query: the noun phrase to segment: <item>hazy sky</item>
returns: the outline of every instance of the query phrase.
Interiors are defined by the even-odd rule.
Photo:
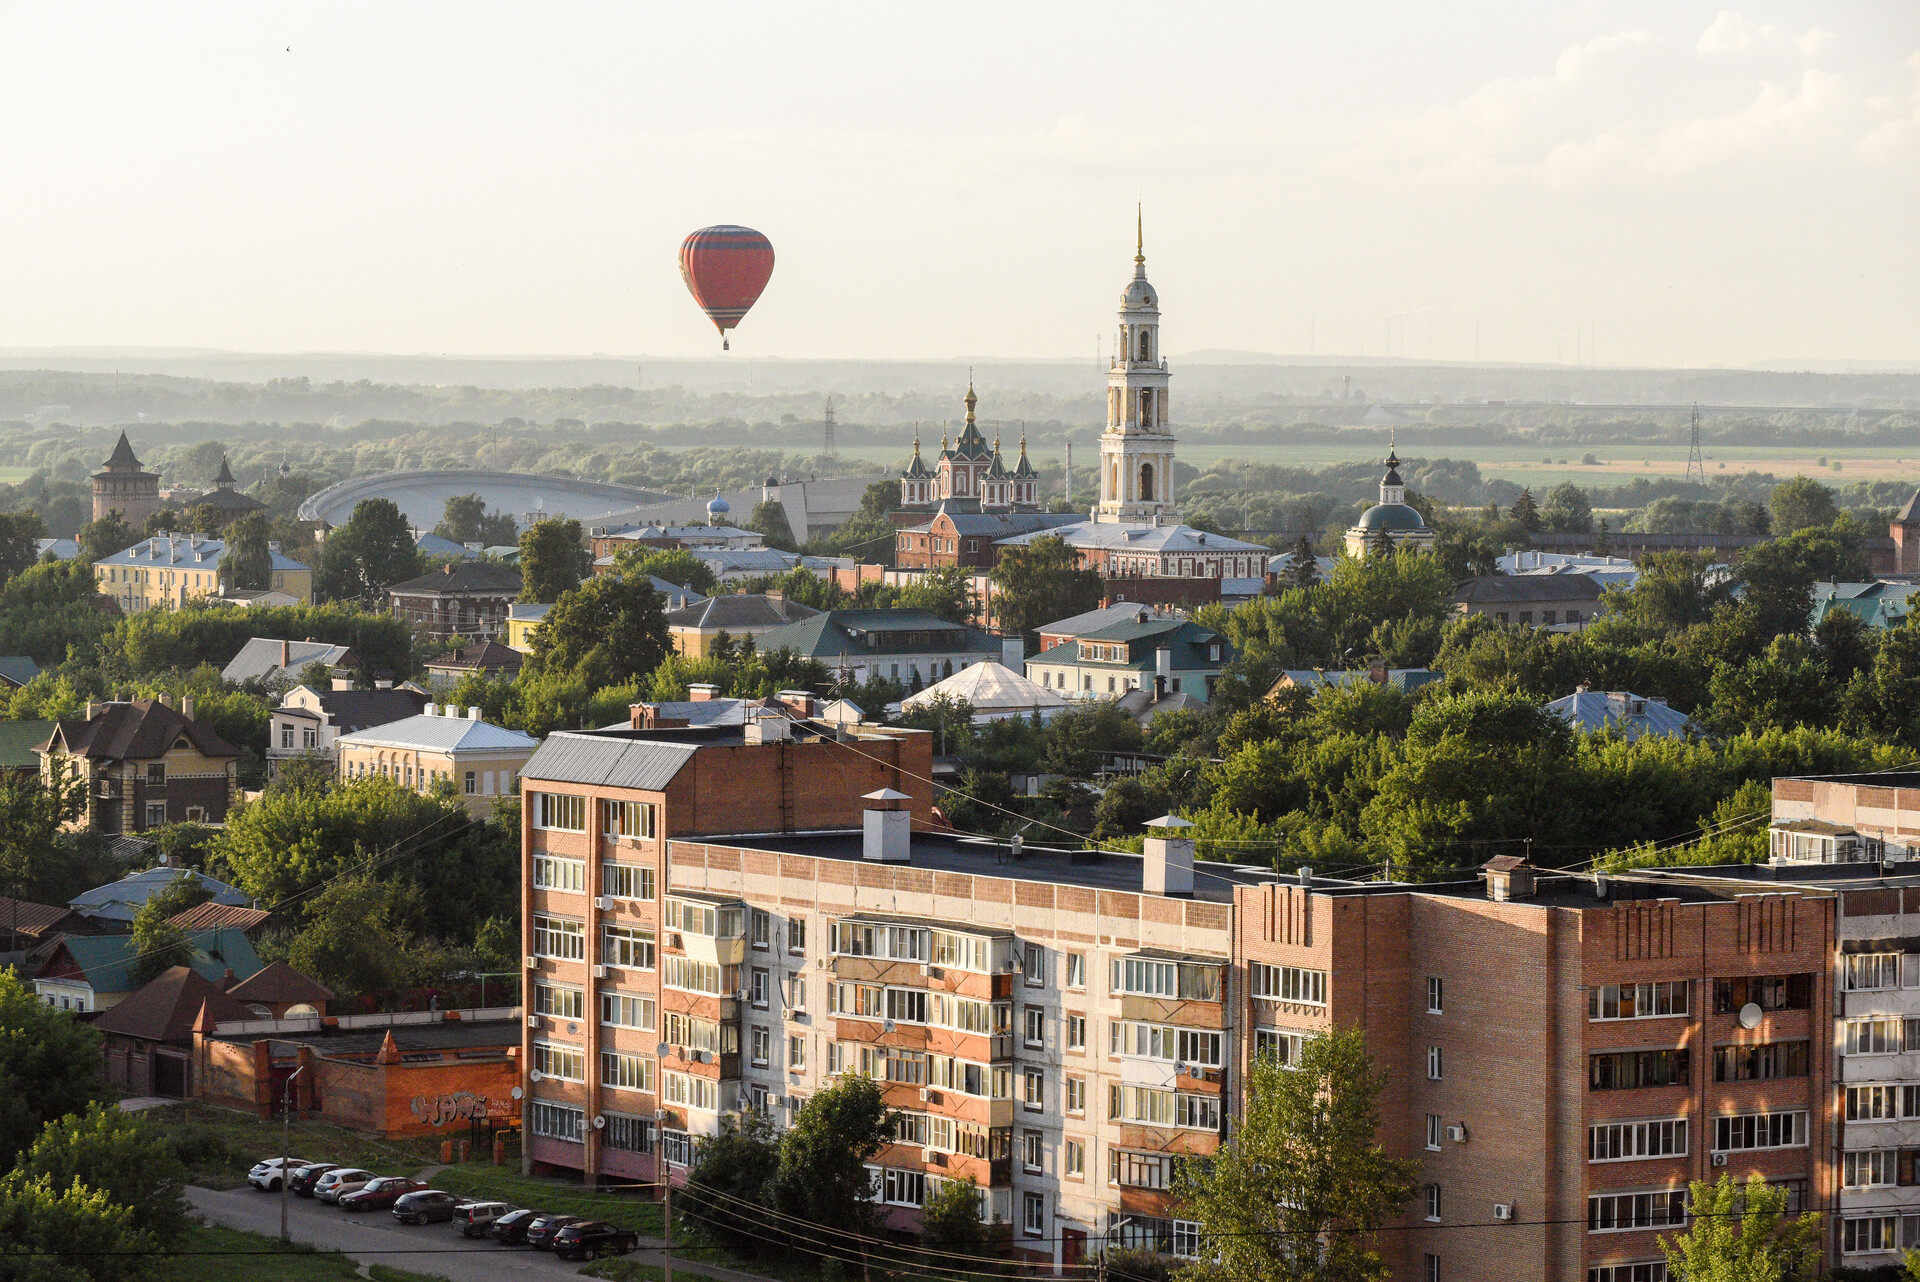
[[[1093,356],[1131,267],[1134,200],[1145,200],[1149,270],[1163,297],[1166,348],[1371,354],[1473,358],[1523,360],[1575,359],[1575,332],[1594,334],[1601,363],[1732,364],[1782,357],[1920,360],[1920,7],[1910,3],[1583,3],[911,4],[20,4],[0,3],[0,346],[127,345],[416,352],[717,354],[718,340],[678,280],[677,245],[696,226],[738,221],[768,233],[779,255],[772,283],[738,333],[737,352],[807,357]]]

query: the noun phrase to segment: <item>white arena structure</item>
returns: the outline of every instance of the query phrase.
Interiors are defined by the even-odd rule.
[[[448,499],[467,494],[479,494],[490,512],[508,512],[523,526],[550,517],[578,519],[585,523],[655,505],[685,500],[680,496],[652,490],[556,476],[478,470],[432,469],[392,472],[354,477],[315,493],[299,507],[300,520],[345,524],[358,501],[383,497],[394,502],[415,528],[431,528],[442,520]]]

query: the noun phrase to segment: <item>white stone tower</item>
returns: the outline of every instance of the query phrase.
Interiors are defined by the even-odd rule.
[[[1095,515],[1096,521],[1138,523],[1178,522],[1171,492],[1175,439],[1169,430],[1167,365],[1160,352],[1158,299],[1144,272],[1143,225],[1138,221],[1134,277],[1125,290],[1119,315],[1119,352],[1110,365],[1108,423],[1101,439],[1100,503]]]

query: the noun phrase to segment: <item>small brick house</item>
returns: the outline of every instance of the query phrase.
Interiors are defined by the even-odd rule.
[[[241,752],[193,717],[193,699],[185,698],[177,712],[165,698],[88,704],[84,720],[58,720],[48,741],[37,748],[43,779],[51,782],[57,770],[78,778],[85,784],[87,805],[82,824],[108,834],[131,833],[183,821],[217,824],[225,820],[236,787],[236,764]]]

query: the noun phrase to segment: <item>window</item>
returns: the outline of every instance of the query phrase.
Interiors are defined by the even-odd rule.
[[[585,1081],[584,1057],[580,1047],[537,1042],[531,1046],[531,1067],[545,1076],[568,1081]]]
[[[1605,1194],[1588,1197],[1588,1232],[1609,1232],[1680,1226],[1684,1224],[1686,1216],[1686,1194],[1684,1190],[1667,1190],[1662,1192]]]
[[[1688,1013],[1688,981],[1664,981],[1651,983],[1604,985],[1589,989],[1589,1019],[1593,1021],[1683,1016]]]
[[[1878,1018],[1874,1019],[1848,1021],[1846,1025],[1845,1050],[1849,1054],[1889,1054],[1902,1052],[1905,1042],[1903,1021],[1899,1018]]]
[[[1023,1104],[1028,1111],[1040,1111],[1044,1106],[1044,1073],[1038,1069],[1028,1068],[1023,1070]]]
[[[1587,1282],[1670,1282],[1665,1261],[1641,1261],[1637,1262],[1590,1267],[1587,1271]]]
[[[1423,1276],[1424,1282],[1441,1282],[1442,1277],[1441,1270],[1440,1257],[1436,1254],[1430,1252],[1423,1255]]]
[[[1280,967],[1257,963],[1251,964],[1253,996],[1313,1005],[1326,1005],[1327,971],[1293,967]]]
[[[1427,1052],[1427,1078],[1436,1081],[1443,1079],[1443,1052],[1440,1046],[1429,1046]]]
[[[983,972],[988,969],[988,955],[987,940],[936,930],[931,932],[932,964]]]
[[[771,978],[769,968],[755,967],[750,970],[749,998],[754,1007],[764,1009],[770,1005],[771,989]]]
[[[771,928],[771,915],[761,910],[756,909],[750,911],[750,943],[756,949],[765,950],[770,948]]]
[[[655,968],[655,939],[653,930],[626,926],[607,924],[603,926],[602,960],[605,964],[624,968],[650,970]]]
[[[1436,1114],[1427,1114],[1425,1120],[1425,1147],[1429,1150],[1437,1151],[1441,1149],[1442,1125],[1441,1115]]]
[[[280,728],[280,747],[284,750],[290,750],[294,749],[295,736],[294,727],[290,724],[283,724]]]
[[[533,919],[532,939],[534,952],[539,956],[573,960],[584,959],[584,923],[536,914]]]
[[[687,1166],[692,1163],[694,1147],[692,1136],[685,1131],[662,1130],[662,1154],[670,1165]]]
[[[1027,1130],[1022,1132],[1022,1168],[1029,1172],[1042,1172],[1044,1168],[1044,1138],[1042,1132],[1034,1130]]]
[[[600,1017],[603,1024],[647,1030],[654,1029],[656,1022],[656,1006],[653,998],[607,991],[600,992]]]
[[[603,1086],[649,1092],[654,1090],[655,1061],[649,1058],[602,1050],[601,1055],[601,1081]]]
[[[584,1110],[536,1101],[529,1101],[526,1110],[527,1129],[535,1136],[577,1143],[583,1143],[585,1123]]]
[[[681,1046],[691,1051],[705,1051],[718,1054],[733,1054],[738,1052],[738,1024],[730,1021],[724,1024],[716,1020],[703,1018],[675,1011],[666,1011],[663,1018],[662,1039],[672,1045]]]
[[[542,982],[535,982],[535,1013],[563,1019],[576,1020],[583,1018],[584,1002],[584,993],[581,988],[560,986]]]
[[[1594,1054],[1589,1056],[1591,1090],[1631,1089],[1686,1084],[1690,1081],[1690,1052],[1685,1049]]]
[[[655,806],[646,802],[603,800],[602,805],[602,822],[606,836],[649,839],[655,836]]]
[[[1441,1219],[1442,1201],[1442,1193],[1441,1186],[1437,1183],[1430,1183],[1425,1186],[1425,1219],[1436,1222]]]
[[[1063,1149],[1063,1174],[1068,1178],[1085,1179],[1085,1146],[1083,1142],[1072,1139],[1065,1139]]]
[[[1875,1216],[1844,1219],[1842,1225],[1842,1254],[1889,1252],[1897,1249],[1897,1233],[1899,1221],[1898,1216]]]
[[[166,781],[166,772],[164,763],[156,763],[147,764],[146,781],[149,786],[164,786]]]
[[[605,1114],[607,1124],[602,1133],[603,1143],[608,1149],[646,1154],[652,1153],[654,1123],[648,1119],[609,1112]]]
[[[732,995],[732,988],[722,989],[723,970],[718,964],[700,961],[678,954],[666,956],[661,980],[665,986],[712,995]],[[735,972],[737,968],[728,966],[726,971]]]
[[[784,980],[786,1003],[792,1013],[804,1013],[807,1008],[807,979],[804,973],[798,971],[788,972]]]
[[[470,770],[464,772],[464,794],[473,795],[478,793],[478,785],[477,772]],[[580,830],[584,831],[583,826]]]
[[[1884,1149],[1844,1153],[1843,1181],[1846,1188],[1892,1187],[1897,1184],[1897,1150]]]
[[[1589,1162],[1605,1162],[1685,1155],[1688,1151],[1687,1119],[1674,1119],[1595,1124],[1589,1128]]]
[[[1086,1108],[1086,1082],[1084,1078],[1068,1076],[1065,1080],[1066,1111],[1071,1114],[1084,1115]]]
[[[1734,1014],[1750,1003],[1758,1005],[1764,1010],[1810,1009],[1812,997],[1812,974],[1807,974],[1723,978],[1715,980],[1715,1013]]]
[[[1427,991],[1427,1013],[1439,1014],[1443,1012],[1443,982],[1441,977],[1429,976],[1426,981]]]
[[[713,1079],[670,1072],[664,1074],[665,1084],[664,1096],[668,1103],[703,1111],[715,1112],[719,1110],[719,1083]]]
[[[1065,1048],[1070,1051],[1084,1051],[1086,1047],[1086,1020],[1085,1015],[1070,1013],[1065,1016]]]
[[[1031,1048],[1045,1048],[1045,1009],[1037,1006],[1026,1006],[1024,1010],[1024,1046]]]
[[[610,897],[643,900],[653,900],[655,896],[654,870],[650,867],[602,862],[601,893]]]
[[[1045,953],[1041,946],[1033,943],[1027,943],[1024,948],[1022,967],[1025,983],[1030,987],[1040,987],[1044,985],[1045,965]]]
[[[878,1193],[882,1201],[889,1204],[915,1207],[924,1205],[927,1192],[925,1172],[885,1169]]]
[[[806,920],[800,916],[787,919],[786,930],[787,949],[790,954],[804,954],[806,946]]]
[[[807,1037],[803,1034],[789,1034],[788,1039],[788,1052],[787,1067],[789,1071],[800,1071],[805,1069],[807,1058]]]
[[[586,828],[586,810],[584,797],[566,794],[540,793],[535,812],[535,827],[554,830],[584,832]],[[467,776],[469,794],[474,791],[474,772],[468,771]]]
[[[770,1060],[771,1036],[768,1028],[760,1026],[753,1026],[750,1033],[750,1057],[754,1067],[768,1067]]]
[[[1297,1063],[1304,1043],[1312,1034],[1304,1032],[1265,1028],[1256,1028],[1254,1035],[1254,1050],[1256,1055],[1272,1054],[1281,1067],[1289,1067]]]
[[[1075,989],[1084,988],[1086,984],[1085,971],[1086,955],[1079,953],[1067,953],[1066,958],[1066,987]]]
[[[1115,1148],[1109,1148],[1109,1182],[1120,1186],[1153,1190],[1166,1190],[1172,1185],[1174,1159],[1168,1155],[1131,1152]]]
[[[1920,1087],[1885,1084],[1850,1086],[1846,1087],[1846,1121],[1879,1121],[1920,1115]]]
[[[150,802],[145,806],[146,826],[150,827],[163,826],[166,822],[166,804],[162,802]]]
[[[1757,1080],[1806,1076],[1808,1071],[1808,1042],[1797,1041],[1742,1046],[1716,1046],[1714,1081],[1719,1082]]]
[[[549,890],[578,893],[584,890],[585,880],[585,864],[581,861],[536,854],[533,858],[533,888],[537,890]]]
[[[1025,1236],[1044,1237],[1046,1232],[1046,1206],[1044,1196],[1037,1193],[1028,1192],[1023,1194],[1022,1228]]]

